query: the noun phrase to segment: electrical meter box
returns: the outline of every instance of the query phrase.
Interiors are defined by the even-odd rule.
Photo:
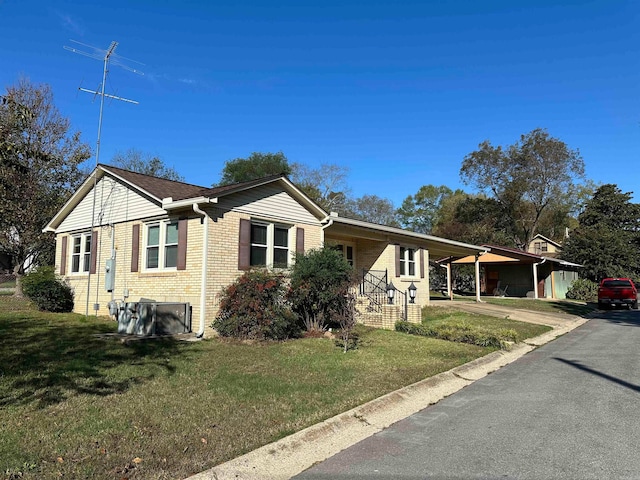
[[[105,267],[105,288],[107,292],[111,292],[114,290],[115,278],[115,259],[107,259]]]

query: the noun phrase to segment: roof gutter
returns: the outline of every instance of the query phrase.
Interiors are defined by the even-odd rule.
[[[173,201],[172,197],[162,198],[162,208],[166,210],[187,207],[194,205],[204,204],[211,203],[218,203],[218,198],[214,198],[204,197],[199,197],[174,201]]]
[[[202,258],[201,280],[200,299],[200,318],[199,329],[196,335],[197,338],[201,338],[204,336],[206,315],[206,291],[208,267],[208,241],[209,217],[207,213],[199,207],[198,203],[193,202],[192,205],[193,211],[203,217],[203,235]]]

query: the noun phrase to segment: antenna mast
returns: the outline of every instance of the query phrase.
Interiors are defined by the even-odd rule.
[[[71,40],[73,42],[93,50],[93,52],[82,51],[72,47],[64,46],[63,49],[85,56],[103,61],[103,72],[102,81],[99,92],[81,88],[79,90],[96,95],[100,95],[100,104],[96,150],[96,169],[99,163],[99,159],[101,142],[101,134],[104,104],[104,98],[106,97],[138,105],[137,101],[132,100],[105,93],[105,88],[108,71],[109,62],[113,60],[113,64],[137,74],[144,75],[141,71],[129,67],[122,63],[119,56],[114,53],[119,43],[113,40],[107,50],[101,50],[95,47]],[[91,246],[96,245],[98,252],[94,252],[94,248],[90,248],[89,257],[89,265],[92,265],[94,260],[93,256],[97,253],[99,259],[99,247],[97,243],[97,239],[93,239],[95,223],[96,197],[97,183],[97,170],[94,174],[92,215],[91,220]],[[85,312],[85,316],[88,316],[90,291],[91,285],[91,268],[90,266],[87,277],[87,295]],[[96,287],[96,303],[94,303],[94,309],[97,315],[99,308],[98,297],[99,299],[99,275]]]

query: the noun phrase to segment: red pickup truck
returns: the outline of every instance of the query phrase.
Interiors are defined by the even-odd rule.
[[[603,309],[607,306],[626,305],[631,309],[638,309],[637,290],[635,284],[630,278],[604,278],[601,283],[598,290],[598,308]]]

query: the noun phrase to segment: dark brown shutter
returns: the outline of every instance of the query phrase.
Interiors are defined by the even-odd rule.
[[[139,257],[140,235],[140,224],[134,224],[132,228],[132,247],[131,268],[131,272],[139,272]]]
[[[250,253],[251,231],[251,221],[246,219],[240,219],[239,238],[238,261],[238,270],[248,270],[250,267]]]
[[[296,253],[304,253],[304,234],[305,232],[303,228],[297,228],[296,231]]]
[[[400,277],[400,245],[395,245],[395,275],[396,277]]]
[[[95,274],[96,272],[97,260],[98,230],[92,232],[91,239],[91,252],[90,250],[91,257],[90,274]]]
[[[68,238],[67,236],[63,236],[61,246],[60,275],[66,275],[67,257],[67,244]]]
[[[425,272],[424,253],[424,249],[420,249],[420,278],[425,278]]]
[[[178,251],[177,266],[177,270],[185,270],[186,268],[187,239],[187,233],[188,219],[180,219],[178,223]]]

